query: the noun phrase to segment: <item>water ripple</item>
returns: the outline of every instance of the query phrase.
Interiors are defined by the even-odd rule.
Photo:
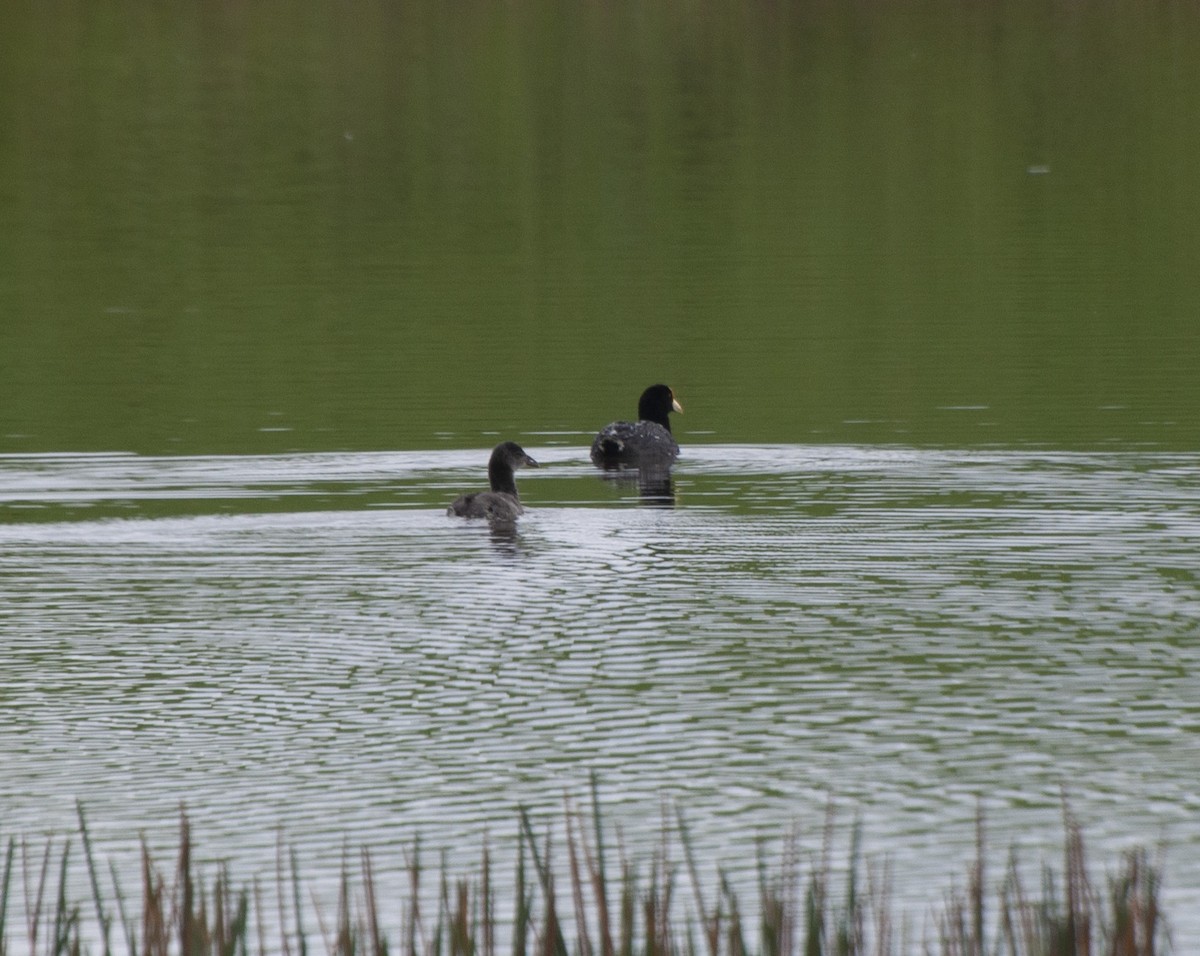
[[[273,867],[276,823],[333,879],[344,839],[392,847],[412,832],[473,862],[482,829],[510,832],[517,802],[550,813],[562,789],[598,769],[632,847],[652,845],[661,794],[679,794],[691,813],[698,850],[714,857],[798,816],[818,827],[831,793],[861,812],[871,848],[914,863],[903,883],[915,893],[948,878],[971,852],[975,803],[984,799],[993,842],[1057,851],[1062,785],[1102,852],[1162,836],[1173,846],[1169,887],[1200,890],[1200,831],[1193,771],[1200,755],[1197,622],[1200,618],[1200,455],[702,445],[688,450],[675,475],[675,508],[641,508],[636,486],[600,479],[575,448],[531,449],[544,467],[521,480],[529,511],[515,536],[444,517],[445,502],[480,482],[482,452],[155,459],[121,456],[0,457],[0,623],[6,638],[3,815],[11,829],[71,828],[74,796],[82,796],[114,854],[130,828],[171,819],[181,798],[192,804],[210,850],[253,867]]]

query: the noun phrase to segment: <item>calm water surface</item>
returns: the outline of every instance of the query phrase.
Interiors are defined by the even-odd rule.
[[[529,512],[514,537],[444,515],[446,501],[479,483],[487,450],[243,457],[15,456],[0,458],[0,621],[6,637],[0,814],[8,833],[69,832],[82,798],[104,854],[127,860],[137,829],[168,846],[179,801],[187,800],[204,854],[234,860],[236,876],[273,872],[277,826],[298,849],[303,870],[331,897],[344,842],[369,844],[398,881],[406,842],[417,833],[463,867],[477,862],[482,833],[511,837],[519,802],[554,820],[564,786],[583,792],[588,771],[599,771],[605,802],[633,852],[650,856],[664,794],[687,810],[700,860],[751,873],[755,838],[800,823],[806,847],[817,848],[828,799],[864,821],[868,853],[895,861],[897,893],[919,916],[970,856],[976,807],[985,807],[997,867],[1011,844],[1035,861],[1058,859],[1064,786],[1098,864],[1135,842],[1168,845],[1168,897],[1181,953],[1200,943],[1193,903],[1200,895],[1200,693],[1195,622],[1200,619],[1200,454],[913,450],[905,447],[690,445],[675,477],[673,502],[641,499],[636,487],[600,478],[573,437],[522,438],[544,467],[520,477]]]

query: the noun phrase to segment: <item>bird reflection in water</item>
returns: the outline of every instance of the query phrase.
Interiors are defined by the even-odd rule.
[[[640,468],[607,468],[603,473],[603,478],[624,485],[636,485],[640,501],[643,506],[652,507],[674,508],[676,499],[672,474],[669,466],[645,466]]]
[[[516,555],[522,553],[523,547],[517,521],[513,520],[491,520],[489,524],[489,538],[493,547],[498,553],[508,555]]]

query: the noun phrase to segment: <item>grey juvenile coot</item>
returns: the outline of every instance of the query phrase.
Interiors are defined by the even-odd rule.
[[[520,467],[538,467],[538,463],[514,442],[509,441],[496,445],[489,459],[488,471],[491,490],[466,494],[454,501],[448,509],[447,514],[471,518],[482,517],[498,520],[514,520],[524,511],[519,499],[514,476],[514,469]]]
[[[591,448],[591,460],[597,465],[604,468],[652,466],[669,466],[679,453],[679,447],[672,434],[668,416],[672,411],[683,413],[683,408],[667,385],[657,384],[646,389],[641,395],[638,406],[638,422],[618,421],[605,426],[596,436]]]

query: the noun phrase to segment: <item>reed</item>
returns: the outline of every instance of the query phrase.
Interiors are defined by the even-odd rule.
[[[757,899],[748,906],[724,871],[706,884],[682,812],[664,816],[661,841],[644,866],[635,865],[618,840],[614,859],[594,779],[586,811],[567,796],[558,849],[552,828],[540,834],[521,810],[513,876],[498,886],[490,845],[484,840],[479,868],[467,876],[452,876],[444,859],[431,874],[417,842],[405,855],[407,892],[403,900],[382,899],[371,852],[344,855],[335,911],[329,919],[314,896],[307,897],[296,855],[278,846],[273,901],[257,880],[237,887],[224,864],[207,874],[195,861],[187,813],[180,812],[178,854],[166,870],[142,842],[139,898],[127,900],[110,865],[111,891],[103,887],[82,807],[78,833],[91,901],[69,898],[72,841],[49,839],[41,848],[10,838],[0,872],[0,956],[101,953],[105,956],[248,956],[252,954],[363,956],[905,956],[1161,956],[1169,947],[1159,906],[1161,868],[1143,849],[1127,853],[1101,890],[1088,874],[1080,825],[1065,809],[1062,871],[1044,865],[1039,889],[1029,890],[1014,855],[994,888],[986,880],[982,814],[977,825],[977,850],[962,887],[931,907],[931,927],[918,936],[894,918],[889,869],[864,864],[860,826],[853,826],[844,865],[834,866],[835,826],[829,813],[818,858],[804,865],[796,830],[785,836],[775,857],[761,841],[757,851]],[[26,915],[23,929],[11,924],[18,909]]]

